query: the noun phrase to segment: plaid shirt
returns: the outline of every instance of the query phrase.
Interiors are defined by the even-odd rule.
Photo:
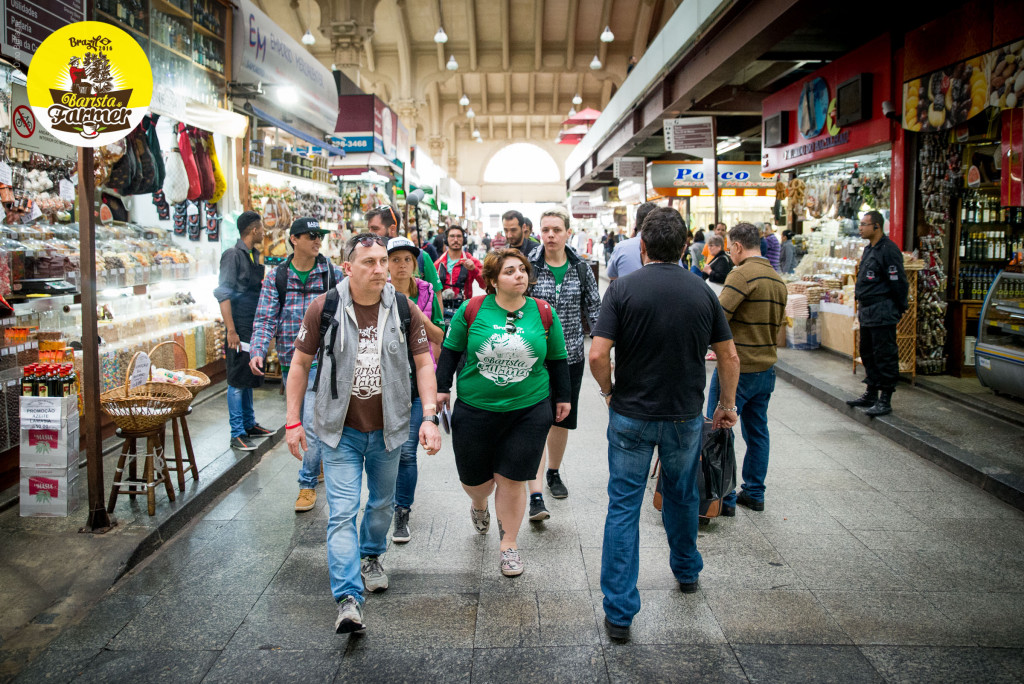
[[[583,262],[570,246],[565,248],[569,266],[565,273],[561,286],[556,287],[554,275],[545,262],[543,246],[537,246],[530,255],[536,280],[532,287],[531,296],[544,300],[553,306],[562,325],[567,351],[567,362],[571,364],[579,363],[584,360],[584,336],[582,320],[586,316],[592,331],[596,326],[601,302],[598,286],[590,266],[586,265],[585,274],[586,282],[581,283],[576,265]]]
[[[250,344],[250,357],[260,357],[266,359],[270,341],[276,334],[276,341],[278,356],[282,366],[289,366],[294,352],[294,340],[302,323],[307,308],[318,295],[323,294],[324,276],[327,267],[334,268],[334,283],[340,282],[345,276],[340,269],[327,264],[317,263],[307,278],[304,286],[295,272],[289,269],[286,288],[286,298],[284,308],[279,307],[279,296],[276,284],[276,268],[268,270],[263,282],[254,323],[254,328]]]

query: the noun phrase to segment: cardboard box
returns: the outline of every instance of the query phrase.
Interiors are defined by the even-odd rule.
[[[25,517],[66,517],[80,504],[80,484],[85,478],[78,478],[79,470],[77,462],[66,469],[39,469],[23,468],[21,472],[20,493],[20,516]]]
[[[79,420],[77,396],[59,397],[45,397],[24,396],[20,398],[20,420],[22,428],[33,428],[44,429],[49,428],[75,430],[79,428]]]
[[[66,468],[79,461],[80,451],[80,440],[79,429],[77,425],[72,431],[63,426],[59,428],[33,428],[21,430],[20,453],[20,468]]]

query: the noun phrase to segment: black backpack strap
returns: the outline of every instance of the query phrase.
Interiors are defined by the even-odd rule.
[[[275,284],[279,299],[278,310],[278,317],[280,317],[285,305],[287,293],[287,284],[289,268],[292,261],[293,255],[289,255],[285,261],[276,268],[275,273]]]
[[[327,293],[321,314],[319,331],[320,335],[320,344],[318,352],[318,365],[313,388],[314,393],[318,390],[323,364],[323,359],[325,348],[332,361],[331,378],[331,399],[338,399],[336,376],[337,377],[334,355],[334,347],[339,325],[334,319],[340,299],[340,294],[336,287]],[[330,340],[327,339],[327,332],[331,332]]]
[[[406,294],[396,292],[396,304],[403,331],[405,335],[408,360],[410,365],[412,398],[415,398],[418,394],[416,375],[416,368],[411,347],[411,311],[408,298]]]

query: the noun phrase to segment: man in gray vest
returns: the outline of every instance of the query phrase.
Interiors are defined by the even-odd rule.
[[[379,558],[387,549],[387,533],[391,523],[401,446],[408,439],[413,387],[417,387],[424,411],[418,437],[428,454],[438,453],[441,443],[436,412],[436,384],[422,312],[387,282],[388,258],[384,237],[366,233],[352,237],[345,246],[344,279],[330,292],[316,298],[308,308],[296,338],[287,387],[286,441],[292,454],[300,460],[307,444],[300,413],[312,361],[319,354],[315,396],[314,427],[322,445],[326,492],[330,513],[327,529],[328,563],[332,592],[339,605],[336,633],[364,632],[362,591],[386,591],[389,582]],[[364,466],[369,494],[358,535],[356,527]]]

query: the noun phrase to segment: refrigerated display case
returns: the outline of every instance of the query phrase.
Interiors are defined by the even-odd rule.
[[[977,376],[983,385],[996,391],[1024,398],[1024,274],[1002,271],[997,275],[986,297],[981,316],[979,338],[974,351]]]

